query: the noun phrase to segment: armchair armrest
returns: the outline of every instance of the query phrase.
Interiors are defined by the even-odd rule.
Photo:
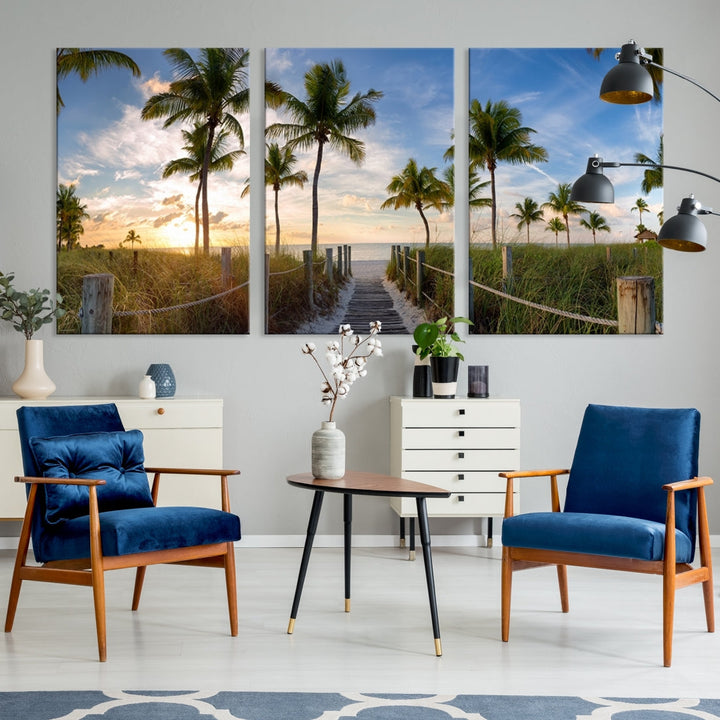
[[[674,492],[708,486],[714,483],[711,477],[696,477],[691,479],[667,484],[662,486],[662,489],[670,492]]]
[[[229,492],[227,480],[229,476],[240,474],[240,470],[234,469],[209,469],[187,468],[173,468],[151,467],[146,466],[145,471],[154,475],[151,491],[153,503],[157,504],[159,490],[160,476],[163,474],[209,476],[219,477],[221,481],[221,506],[223,511],[230,512],[230,505]]]
[[[36,477],[21,476],[16,476],[14,479],[15,482],[32,484],[51,484],[72,485],[95,486],[106,484],[106,481],[102,479],[65,478]]]
[[[543,477],[549,477],[551,482],[551,495],[552,509],[555,513],[560,511],[559,496],[557,484],[557,476],[570,473],[569,469],[551,469],[547,470],[515,471],[500,472],[499,476],[507,479],[506,490],[504,518],[513,516],[513,479],[518,478]]]

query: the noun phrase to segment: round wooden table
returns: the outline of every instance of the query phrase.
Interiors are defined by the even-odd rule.
[[[342,478],[334,480],[313,477],[310,473],[287,476],[287,482],[296,487],[314,490],[314,496],[296,588],[287,633],[292,634],[297,614],[310,556],[325,492],[343,493],[344,545],[345,594],[345,611],[350,612],[352,495],[364,495],[394,497],[416,497],[419,531],[422,545],[436,656],[442,655],[432,561],[430,535],[426,504],[426,498],[447,498],[451,493],[445,489],[397,477],[357,471],[347,471]]]

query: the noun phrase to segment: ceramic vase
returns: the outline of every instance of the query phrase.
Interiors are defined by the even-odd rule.
[[[337,428],[335,422],[323,421],[320,428],[313,433],[311,445],[311,467],[313,476],[317,478],[332,479],[338,479],[343,477],[345,473],[345,434]]]
[[[152,399],[156,397],[156,386],[150,375],[145,375],[139,384],[138,394],[141,399]]]
[[[25,341],[25,366],[23,372],[13,384],[12,389],[17,395],[24,399],[45,399],[55,391],[56,387],[54,383],[45,372],[43,358],[43,340],[31,339]]]
[[[165,363],[156,363],[149,366],[146,372],[155,383],[156,397],[174,397],[176,390],[176,382],[174,374],[170,365]]]
[[[413,391],[412,396],[418,398],[428,398],[433,397],[431,377],[430,356],[422,359],[417,355],[417,345],[413,345],[413,352],[415,359],[415,363],[413,371]]]
[[[455,398],[456,393],[460,359],[457,357],[441,357],[431,356],[431,362],[433,394],[434,398]]]

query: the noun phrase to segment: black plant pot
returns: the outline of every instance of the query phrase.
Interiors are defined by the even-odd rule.
[[[460,359],[457,357],[440,357],[430,356],[432,374],[433,396],[436,398],[455,398],[459,368]]]
[[[429,398],[433,397],[431,377],[430,357],[421,360],[417,354],[418,345],[412,345],[415,362],[413,376],[413,397],[418,397]]]

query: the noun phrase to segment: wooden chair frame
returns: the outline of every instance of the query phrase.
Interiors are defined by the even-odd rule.
[[[26,580],[88,586],[93,589],[99,660],[104,663],[107,657],[104,574],[108,570],[136,567],[136,574],[132,604],[133,612],[138,608],[147,566],[162,563],[197,565],[224,569],[231,633],[232,637],[238,635],[236,575],[233,542],[185,547],[115,556],[103,556],[100,529],[100,516],[97,499],[97,487],[106,483],[100,479],[65,479],[16,476],[15,482],[29,483],[30,487],[12,578],[4,632],[12,630],[22,582]],[[89,495],[90,558],[48,562],[39,566],[28,565],[27,560],[33,515],[39,486],[46,484],[82,485],[88,487]],[[192,469],[145,467],[146,472],[154,475],[151,492],[153,504],[157,504],[161,475],[191,475],[220,477],[222,511],[230,512],[228,477],[239,474],[238,470]]]
[[[556,564],[559,586],[562,612],[569,612],[569,607],[566,565],[654,574],[663,576],[663,659],[665,668],[671,666],[675,593],[676,589],[702,582],[707,631],[714,632],[714,611],[712,565],[707,509],[704,488],[714,483],[710,477],[697,477],[693,479],[666,484],[661,488],[667,492],[664,556],[662,561],[649,561],[636,559],[519,547],[502,547],[502,586],[501,615],[502,641],[507,642],[509,638],[512,575],[514,571]],[[675,493],[697,489],[697,525],[700,565],[696,568],[687,563],[676,563],[675,528]],[[549,477],[552,511],[561,513],[557,477],[569,473],[568,469],[547,470],[507,472],[498,474],[507,479],[505,509],[505,518],[513,516],[513,480],[519,478]]]

